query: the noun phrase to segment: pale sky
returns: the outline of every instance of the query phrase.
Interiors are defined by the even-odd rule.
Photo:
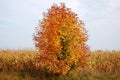
[[[66,5],[66,7],[73,9],[71,10],[78,14],[79,18],[79,19],[83,20],[85,24],[85,28],[87,29],[89,37],[87,43],[91,49],[92,50],[99,50],[97,49],[106,50],[120,50],[120,0],[0,0],[0,49],[25,49],[23,48],[32,49],[30,48],[34,49],[34,43],[32,39],[33,38],[32,36],[35,31],[35,27],[38,25],[38,21],[42,19],[43,17],[43,12],[45,12],[51,7],[53,3],[55,3],[59,5],[60,2],[64,2]]]

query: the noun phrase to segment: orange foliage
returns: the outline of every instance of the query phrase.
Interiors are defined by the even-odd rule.
[[[82,21],[78,19],[77,14],[73,13],[70,8],[66,8],[65,4],[63,3],[62,2],[60,6],[59,6],[55,4],[49,9],[48,8],[48,13],[44,13],[44,18],[40,21],[39,25],[36,29],[36,32],[34,36],[35,45],[43,54],[40,55],[38,59],[41,65],[41,69],[47,70],[50,72],[56,73],[64,75],[68,73],[68,71],[72,69],[72,66],[77,65],[80,63],[82,65],[84,65],[86,61],[85,60],[86,56],[89,54],[89,50],[86,44],[85,43],[87,40],[87,33],[84,27],[84,25]]]

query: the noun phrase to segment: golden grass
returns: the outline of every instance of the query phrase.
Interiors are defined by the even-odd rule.
[[[4,71],[2,72],[9,71],[23,71],[30,70],[34,69],[37,61],[35,60],[37,60],[36,56],[40,53],[34,50],[0,50],[0,71]]]
[[[56,78],[56,76],[52,76],[48,74],[45,73],[47,72],[41,72],[39,68],[40,65],[39,64],[37,60],[37,56],[41,53],[35,50],[0,50],[0,80],[10,80],[12,79],[7,79],[9,77],[14,77],[13,80],[26,80],[28,78],[32,78],[28,80],[35,80],[33,79],[40,80],[49,80],[49,79],[45,77],[49,75],[49,78],[51,78],[51,80],[55,80],[53,79]],[[88,59],[87,65],[84,67],[78,66],[75,70],[69,71],[71,72],[67,75],[63,77],[57,77],[58,78],[56,80],[89,80],[120,80],[120,51],[107,51],[97,50],[99,51],[95,51],[91,52],[90,57]],[[18,75],[20,72],[20,75],[22,71],[24,73],[24,77],[19,77]],[[33,75],[35,76],[35,74],[37,78],[35,78],[31,77],[31,75],[25,74],[27,73],[31,74],[31,73],[28,72],[32,72],[32,74]],[[10,73],[12,72],[14,73],[10,75],[7,74]],[[4,77],[5,79],[3,79]],[[97,79],[98,78],[100,79]]]

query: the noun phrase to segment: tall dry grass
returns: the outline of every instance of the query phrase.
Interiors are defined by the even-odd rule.
[[[7,77],[12,77],[13,79],[14,80],[16,77],[16,80],[120,80],[120,51],[104,51],[100,50],[96,51],[92,51],[89,58],[86,66],[82,67],[80,65],[74,70],[70,71],[68,75],[64,76],[59,76],[50,74],[45,71],[40,71],[39,66],[40,66],[38,61],[37,60],[37,56],[41,53],[35,50],[0,50],[0,80],[11,80],[11,79]]]
[[[89,68],[90,66],[93,70],[106,73],[120,73],[120,51],[105,51],[100,50],[92,52],[90,57],[89,60],[89,64],[88,62]]]
[[[0,50],[0,71],[4,72],[9,71],[13,71],[17,72],[22,71],[30,71],[36,69],[37,68],[36,64],[37,66],[37,55],[40,53],[38,51],[32,50]]]

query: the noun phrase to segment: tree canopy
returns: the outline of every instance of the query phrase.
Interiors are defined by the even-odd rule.
[[[35,46],[36,47],[38,48],[41,53],[38,59],[40,64],[40,69],[46,70],[49,72],[55,73],[63,75],[67,74],[73,67],[73,66],[80,65],[82,66],[83,65],[86,63],[86,58],[89,53],[89,49],[85,42],[86,42],[88,37],[86,29],[84,28],[84,24],[78,17],[75,13],[71,11],[71,9],[66,7],[64,3],[60,3],[62,4],[59,7],[57,4],[53,4],[49,10],[48,8],[48,12],[43,14],[44,15],[43,19],[39,22],[39,26],[37,28],[36,26],[36,31],[34,36]]]

